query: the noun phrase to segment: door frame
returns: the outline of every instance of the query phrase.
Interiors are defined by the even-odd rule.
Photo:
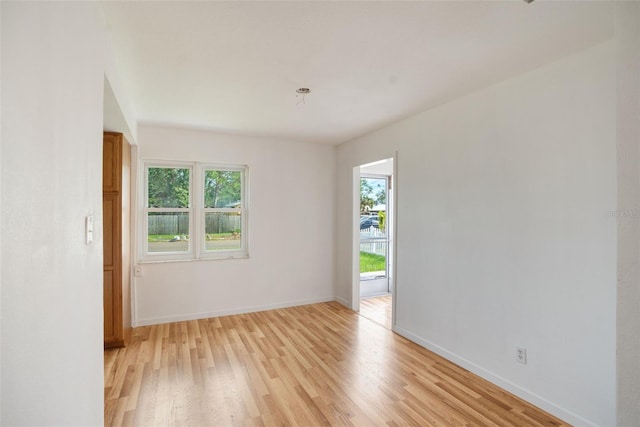
[[[393,231],[389,243],[391,249],[388,255],[393,266],[392,270],[393,274],[389,276],[389,285],[391,289],[392,301],[392,325],[391,329],[395,332],[397,314],[396,312],[398,287],[397,284],[398,268],[397,257],[398,223],[398,153],[396,150],[392,156],[382,156],[369,162],[353,167],[352,172],[352,245],[351,264],[352,268],[351,281],[351,309],[356,312],[360,312],[360,275],[359,260],[360,238],[359,219],[360,221],[360,167],[375,162],[392,158],[393,168],[391,178],[392,185],[388,196],[392,196],[392,222],[391,226]]]
[[[384,230],[385,236],[383,237],[386,245],[385,250],[385,260],[384,277],[376,278],[365,280],[362,279],[362,273],[360,273],[360,289],[361,293],[360,297],[362,300],[363,283],[371,280],[378,281],[382,279],[386,282],[386,294],[391,292],[390,274],[389,267],[391,265],[390,258],[390,247],[391,249],[390,237],[394,233],[386,226]],[[393,213],[389,211],[391,195],[389,185],[392,180],[391,175],[378,174],[372,173],[364,173],[360,172],[360,186],[362,179],[375,179],[384,181],[385,189],[385,210],[386,220],[393,219]],[[360,229],[360,248],[362,244],[362,234]],[[373,294],[366,297],[372,297],[380,294]],[[381,239],[380,237],[373,239]]]

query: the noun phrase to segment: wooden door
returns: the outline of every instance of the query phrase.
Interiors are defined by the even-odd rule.
[[[107,192],[112,193],[118,193],[122,190],[121,186],[122,164],[121,158],[122,148],[122,134],[107,132],[105,132],[103,136],[103,193]]]
[[[103,237],[104,263],[103,267],[104,277],[103,297],[104,305],[104,348],[123,346],[125,339],[125,331],[130,326],[123,323],[123,319],[131,319],[124,313],[129,311],[127,294],[129,268],[123,268],[123,260],[129,265],[128,237],[129,229],[128,225],[129,169],[129,164],[124,165],[122,161],[130,161],[129,150],[129,145],[120,133],[104,132],[103,141]],[[125,229],[127,236],[123,235],[123,224]],[[128,211],[123,213],[123,208]]]
[[[104,287],[103,291],[104,305],[104,339],[106,347],[123,346],[122,325],[122,301],[120,273],[121,266],[120,245],[120,203],[118,194],[108,193],[103,195],[104,266]]]

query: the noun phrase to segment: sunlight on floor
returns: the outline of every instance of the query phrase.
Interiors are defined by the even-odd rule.
[[[391,295],[384,295],[370,298],[364,298],[360,300],[360,315],[381,325],[387,329],[391,329],[392,298]]]

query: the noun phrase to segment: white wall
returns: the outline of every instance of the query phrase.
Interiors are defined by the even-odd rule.
[[[216,134],[211,132],[158,127],[140,126],[138,130],[139,159],[166,159],[249,165],[249,259],[215,260],[143,264],[144,276],[135,278],[136,325],[205,317],[321,301],[333,300],[333,234],[335,146],[289,142],[267,139]]]
[[[618,281],[617,342],[618,362],[617,367],[618,389],[618,427],[630,427],[640,425],[640,4],[633,2],[616,2],[617,78],[617,136],[618,158]]]
[[[337,255],[336,260],[337,297],[346,302],[351,299],[351,167],[389,156],[398,149],[397,191],[398,201],[396,311],[397,331],[575,424],[615,425],[616,219],[607,213],[616,207],[615,63],[614,42],[608,42],[424,113],[338,147]],[[515,346],[526,346],[529,360],[527,366],[515,363]]]
[[[104,123],[103,130],[123,133],[129,143],[135,145],[137,140],[137,123],[130,100],[127,94],[124,90],[123,84],[120,78],[118,67],[117,54],[109,39],[106,37],[104,52],[104,115]],[[102,25],[107,25],[105,20]]]
[[[2,377],[1,373],[2,361],[2,308],[2,227],[0,226],[0,403],[2,401]],[[0,104],[0,178],[2,175],[2,142],[3,138],[2,123],[2,107]],[[3,45],[2,42],[2,6],[0,3],[0,53]],[[1,56],[0,59],[0,103],[2,99],[2,77]],[[2,189],[0,184],[0,224],[2,224]],[[0,404],[0,424],[2,419],[2,405]]]
[[[101,187],[103,62],[103,41],[102,25],[94,5],[87,3],[62,3],[2,2],[2,155],[2,259],[2,400],[1,405],[2,425],[101,425],[103,421],[102,259]],[[87,214],[96,217],[96,239],[92,245],[85,245],[84,221]]]

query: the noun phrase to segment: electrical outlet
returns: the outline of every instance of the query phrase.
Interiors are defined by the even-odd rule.
[[[516,347],[516,360],[518,363],[527,364],[527,352],[526,348],[522,347]]]
[[[135,265],[134,270],[134,271],[135,276],[139,276],[137,277],[143,276],[143,270],[141,265]]]

